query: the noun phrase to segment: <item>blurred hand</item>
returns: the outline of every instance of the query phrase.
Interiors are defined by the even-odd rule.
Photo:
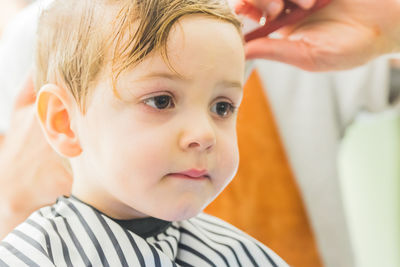
[[[26,219],[32,212],[41,207],[55,202],[56,198],[61,195],[68,195],[71,189],[72,177],[60,156],[57,155],[47,143],[38,123],[35,114],[35,96],[31,79],[29,79],[18,97],[14,109],[11,126],[0,147],[0,238],[2,238],[17,225]]]
[[[279,61],[297,66],[303,69],[313,71],[322,71],[346,69],[361,65],[378,56],[387,53],[400,52],[400,1],[396,0],[333,0],[328,6],[310,16],[298,24],[285,27],[277,32],[282,35],[282,39],[270,39],[266,37],[254,40],[246,44],[246,55],[248,59],[261,58]],[[236,8],[237,13],[246,15],[258,21],[263,13],[276,18],[276,13],[268,11],[273,3],[277,3],[282,8],[283,0],[240,0]],[[310,4],[302,4],[302,8],[309,8]],[[311,7],[315,2],[315,0],[305,1],[311,3]],[[303,2],[298,0],[292,2]],[[251,3],[252,5],[242,3]],[[282,10],[277,8],[278,12]]]
[[[274,19],[275,18],[283,11],[284,5],[284,0],[239,0],[237,4],[238,10],[236,11],[245,11],[239,9],[244,7],[242,6],[248,3],[255,7],[256,9],[255,13],[257,14],[258,13],[267,15],[270,19]],[[300,7],[305,10],[310,8],[314,5],[317,0],[287,0],[293,3],[298,5]]]

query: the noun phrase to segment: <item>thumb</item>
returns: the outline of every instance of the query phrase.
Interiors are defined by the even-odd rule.
[[[240,15],[244,15],[256,21],[259,21],[263,14],[261,10],[257,8],[247,0],[240,0],[242,1],[238,1],[235,6],[235,12]]]
[[[246,59],[256,59],[258,58],[276,61],[296,66],[305,70],[312,71],[321,71],[322,69],[318,67],[312,54],[310,45],[302,41],[293,41],[286,39],[278,39],[260,38],[248,42],[245,46]]]
[[[33,104],[35,102],[36,98],[36,94],[34,90],[34,86],[32,77],[30,74],[23,84],[21,90],[17,96],[16,100],[14,104],[14,110],[20,109]]]

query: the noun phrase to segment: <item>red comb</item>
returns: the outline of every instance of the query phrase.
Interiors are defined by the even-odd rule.
[[[315,4],[311,9],[305,10],[299,7],[295,4],[286,0],[285,1],[285,6],[282,13],[278,16],[275,20],[267,22],[265,26],[258,28],[251,32],[245,35],[245,41],[247,42],[257,38],[264,37],[284,26],[296,23],[300,21],[311,14],[319,10],[329,4],[332,0],[317,0]]]

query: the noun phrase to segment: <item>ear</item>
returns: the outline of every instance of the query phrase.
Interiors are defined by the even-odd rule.
[[[77,135],[73,130],[74,128],[71,124],[74,107],[73,106],[74,103],[69,96],[66,90],[54,84],[45,84],[40,90],[37,96],[36,103],[36,109],[40,124],[48,141],[55,151],[61,155],[68,158],[79,156],[82,151]]]

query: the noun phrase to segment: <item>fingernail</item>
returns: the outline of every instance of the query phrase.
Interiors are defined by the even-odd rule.
[[[239,14],[243,9],[245,5],[244,2],[240,1],[236,3],[234,8],[236,13]]]
[[[248,9],[249,5],[247,1],[243,0],[238,2],[237,3],[235,6],[235,12],[238,14],[245,14]]]
[[[307,9],[311,8],[313,6],[314,2],[313,0],[298,0],[298,3],[302,8]]]
[[[273,17],[277,15],[278,15],[278,14],[281,10],[281,4],[280,4],[276,2],[272,2],[267,5],[267,9],[268,15]]]

